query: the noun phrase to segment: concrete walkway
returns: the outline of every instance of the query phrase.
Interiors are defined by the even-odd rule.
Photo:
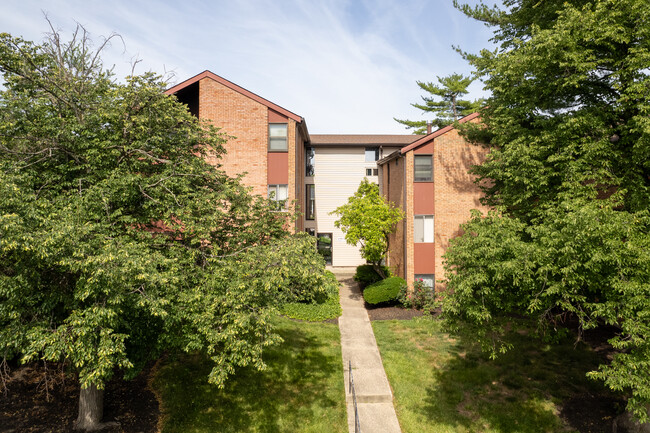
[[[353,399],[349,389],[349,380],[348,361],[352,360],[352,370],[355,386],[361,430],[364,433],[401,433],[392,401],[392,393],[385,373],[380,355],[362,296],[357,284],[353,279],[355,268],[335,268],[331,269],[342,284],[340,292],[340,301],[342,309],[342,315],[339,319],[347,408],[349,432],[355,433]]]

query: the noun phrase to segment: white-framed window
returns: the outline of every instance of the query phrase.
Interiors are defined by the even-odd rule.
[[[429,182],[433,180],[433,172],[432,155],[414,155],[414,182]]]
[[[366,168],[366,176],[378,176],[378,169]]]
[[[434,215],[414,215],[414,243],[434,243]]]
[[[377,147],[374,147],[370,148],[365,148],[365,162],[374,162],[378,160],[379,158],[379,148]]]
[[[284,152],[288,151],[287,138],[287,123],[269,123],[269,145],[268,149],[272,152]]]
[[[415,274],[414,277],[415,280],[422,280],[425,286],[426,286],[431,289],[435,288],[434,287],[435,279],[435,275],[433,274]]]
[[[280,211],[285,210],[285,206],[288,196],[288,185],[276,184],[274,185],[268,185],[268,198],[271,200],[276,202],[276,210]]]

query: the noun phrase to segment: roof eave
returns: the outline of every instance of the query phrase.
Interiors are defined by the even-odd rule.
[[[401,149],[401,153],[404,154],[423,145],[428,143],[435,138],[445,134],[449,132],[454,129],[454,123],[447,126],[431,133]],[[480,112],[476,112],[459,119],[457,123],[461,124],[475,119],[480,116]]]

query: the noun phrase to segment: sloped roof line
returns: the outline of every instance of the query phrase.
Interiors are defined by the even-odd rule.
[[[226,79],[215,74],[208,70],[206,70],[166,90],[165,93],[171,95],[195,83],[204,78],[209,78],[245,96],[250,98],[263,105],[297,122],[303,122],[304,119],[300,116],[242,87],[237,85]]]
[[[405,147],[401,149],[401,154],[404,154],[423,145],[428,143],[432,140],[454,129],[453,123],[447,126],[431,133],[427,135]],[[458,123],[464,123],[472,120],[480,116],[480,112],[476,112],[462,118],[458,120]]]
[[[423,137],[422,135],[392,134],[311,134],[311,143],[314,145],[325,145],[334,146],[338,145],[347,146],[361,145],[376,146],[388,145],[391,146],[404,146],[410,144]]]

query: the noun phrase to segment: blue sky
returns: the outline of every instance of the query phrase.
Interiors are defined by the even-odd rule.
[[[409,133],[392,118],[425,119],[410,103],[419,102],[421,94],[415,80],[434,81],[436,77],[456,72],[470,74],[470,67],[453,49],[452,44],[472,53],[490,46],[491,30],[454,9],[450,0],[280,0],[151,1],[125,0],[106,1],[84,0],[11,0],[0,17],[0,31],[40,42],[48,28],[43,11],[64,35],[72,33],[76,21],[84,25],[96,41],[114,32],[121,34],[124,44],[116,38],[104,56],[105,65],[114,65],[117,76],[122,77],[130,73],[132,58],[142,59],[135,72],[173,73],[170,84],[178,83],[207,69],[305,118],[311,133]],[[481,83],[473,83],[471,97],[484,96]]]

